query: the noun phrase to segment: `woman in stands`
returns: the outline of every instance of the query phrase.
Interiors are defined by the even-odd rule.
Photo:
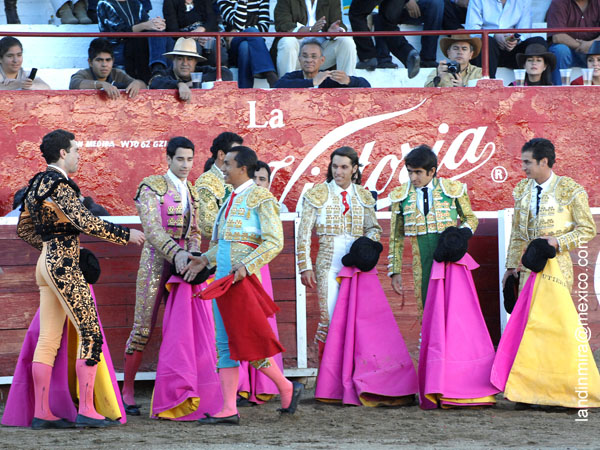
[[[234,37],[230,44],[230,62],[238,66],[238,88],[253,88],[254,78],[266,78],[271,88],[278,79],[272,59],[266,46],[264,38],[260,37]],[[219,8],[227,31],[242,32],[268,32],[270,24],[269,0],[216,0]]]
[[[554,54],[548,51],[546,47],[542,44],[534,43],[526,47],[525,52],[517,54],[516,58],[518,66],[525,69],[526,73],[524,86],[553,86],[551,74],[556,65],[556,58]],[[509,85],[513,86],[514,82]]]
[[[600,41],[594,41],[590,47],[587,54],[587,67],[594,70],[592,76],[592,85],[600,85]],[[580,76],[571,82],[571,85],[583,85],[583,76]]]
[[[49,85],[39,78],[34,76],[34,80],[30,78],[30,73],[25,71],[22,67],[23,59],[23,47],[20,41],[16,38],[8,36],[0,39],[0,90],[42,90],[51,89]]]

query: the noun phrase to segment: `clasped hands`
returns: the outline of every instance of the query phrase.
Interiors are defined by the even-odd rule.
[[[176,268],[178,273],[184,273],[183,277],[185,281],[189,282],[195,278],[197,274],[209,265],[209,260],[205,255],[195,256],[185,252],[179,252],[176,256],[175,260]],[[233,266],[230,273],[235,273],[233,283],[240,281],[248,275],[247,269],[245,267],[241,262]],[[177,265],[177,258],[181,253],[185,253],[186,257],[185,264],[181,271]]]

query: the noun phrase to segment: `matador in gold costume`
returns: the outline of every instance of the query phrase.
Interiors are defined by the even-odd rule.
[[[147,239],[143,248],[137,277],[135,310],[133,327],[126,345],[124,379],[122,394],[126,412],[131,415],[141,414],[134,400],[134,380],[142,359],[142,353],[149,339],[155,324],[160,303],[166,299],[167,292],[164,286],[171,274],[171,266],[175,265],[178,273],[182,273],[190,253],[200,251],[201,237],[198,224],[199,201],[196,191],[187,178],[193,164],[194,144],[185,137],[177,137],[170,140],[167,146],[167,162],[170,170],[164,175],[155,175],[144,178],[138,188],[135,198],[136,207]]]
[[[433,254],[438,244],[440,234],[449,227],[457,225],[457,218],[461,221],[460,227],[470,229],[473,234],[478,226],[478,220],[472,211],[466,185],[460,182],[436,177],[437,169],[437,156],[428,146],[422,145],[411,150],[404,160],[409,174],[410,181],[402,184],[390,193],[391,207],[391,216],[389,250],[389,274],[392,278],[392,287],[397,294],[402,295],[401,286],[402,261],[405,236],[410,238],[413,256],[413,273],[415,296],[418,309],[421,313],[425,302],[433,259]]]
[[[221,170],[226,153],[236,146],[241,145],[244,140],[238,135],[231,132],[223,132],[214,139],[210,151],[213,156],[205,163],[205,171],[196,181],[195,186],[198,193],[199,205],[199,209],[202,213],[199,219],[200,230],[203,237],[210,239],[212,235],[213,227],[219,210],[232,191],[232,188],[230,184],[225,183],[223,173]]]
[[[527,280],[530,271],[520,265],[521,257],[528,244],[536,238],[544,238],[557,249],[557,260],[561,270],[570,291],[573,284],[573,268],[569,253],[592,239],[596,234],[596,226],[589,207],[587,194],[582,186],[569,177],[556,175],[552,170],[555,159],[554,145],[546,139],[536,138],[525,144],[522,150],[522,165],[527,178],[519,182],[513,192],[515,203],[511,234],[506,262],[507,271],[504,279],[521,271],[520,285],[521,289]]]
[[[322,356],[330,322],[336,303],[339,287],[336,277],[343,266],[341,258],[348,253],[353,242],[362,235],[379,242],[382,229],[376,219],[375,206],[376,202],[372,194],[360,185],[361,178],[357,153],[351,147],[342,147],[332,152],[327,178],[327,182],[319,184],[308,190],[303,196],[300,225],[298,230],[297,249],[297,263],[303,284],[311,288],[317,287],[320,311],[320,316],[315,340],[319,343],[319,355]],[[314,227],[320,242],[314,271],[311,259],[311,239],[312,231]]]
[[[141,232],[107,222],[96,217],[81,204],[79,188],[68,176],[77,171],[79,160],[78,146],[72,133],[62,130],[56,130],[44,136],[40,148],[48,165],[47,171],[38,173],[29,183],[17,229],[18,236],[42,252],[36,266],[36,281],[40,289],[40,333],[33,358],[32,371],[35,395],[35,410],[32,427],[36,429],[80,427],[104,427],[119,424],[116,420],[107,419],[96,412],[93,395],[97,368],[101,358],[103,339],[95,305],[88,285],[80,268],[80,246],[79,233],[85,233],[121,245],[131,242],[142,244],[144,236]],[[67,316],[76,331],[79,342],[77,353],[76,370],[79,386],[79,412],[75,424],[54,416],[50,410],[49,392],[52,372]]]

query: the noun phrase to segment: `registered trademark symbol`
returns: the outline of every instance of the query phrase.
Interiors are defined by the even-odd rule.
[[[508,177],[508,173],[506,169],[502,166],[497,166],[492,169],[491,173],[491,177],[493,181],[497,183],[501,183],[505,182]]]

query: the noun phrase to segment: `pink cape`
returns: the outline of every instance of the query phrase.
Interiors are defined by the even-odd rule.
[[[198,295],[202,286],[186,283],[178,276],[172,276],[168,281],[170,291],[165,308],[162,331],[162,341],[159,353],[151,416],[170,410],[191,398],[199,398],[198,408],[189,414],[179,417],[168,417],[174,420],[192,421],[204,417],[205,413],[214,414],[222,409],[223,401],[219,379],[216,370],[216,357],[214,323],[212,313],[212,302],[202,301]]]
[[[502,391],[504,390],[524,333],[528,321],[534,287],[537,273],[531,272],[518,298],[513,311],[503,333],[499,343],[495,360],[493,365],[490,379],[492,384]]]
[[[258,397],[264,395],[274,395],[279,394],[277,387],[270,379],[252,366],[246,361],[240,361],[240,366],[238,392],[245,392],[249,394],[248,400],[254,403],[262,403],[265,401]],[[273,292],[269,266],[265,265],[260,269],[262,284],[265,291],[273,300]],[[277,325],[276,315],[266,318],[271,327],[276,338],[279,340]],[[284,372],[282,354],[278,352],[273,358],[278,367]]]
[[[423,317],[422,334],[418,371],[419,375],[420,405],[422,409],[432,409],[438,407],[435,403],[426,398],[425,394],[439,394],[446,398],[463,399],[475,399],[493,395],[499,392],[490,382],[490,374],[495,355],[493,345],[481,311],[471,272],[479,266],[468,253],[456,263],[445,263],[433,262]]]
[[[345,404],[357,405],[370,403],[373,398],[379,397],[390,400],[394,398],[415,394],[417,390],[417,378],[414,366],[378,278],[376,268],[364,273],[355,267],[344,267],[338,274],[342,279],[337,301],[331,322],[318,375],[315,398],[340,400]]]
[[[34,387],[31,367],[33,360],[33,355],[38,341],[40,326],[38,309],[27,331],[15,370],[2,421],[3,425],[9,426],[30,427],[34,414]],[[68,371],[68,339],[65,322],[61,343],[54,364],[50,387],[50,407],[52,412],[59,417],[75,422],[78,412],[69,390]],[[108,369],[113,388],[115,392],[121,414],[120,423],[126,423],[126,417],[110,354],[102,326],[98,315],[103,339],[102,353]],[[96,300],[92,286],[89,287],[95,304]]]

